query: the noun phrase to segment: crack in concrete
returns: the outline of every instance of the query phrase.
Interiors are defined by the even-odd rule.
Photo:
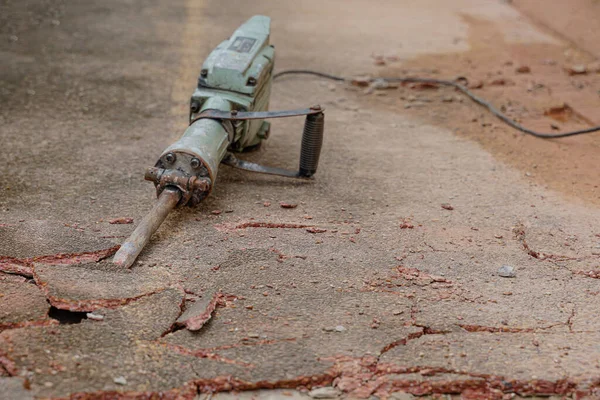
[[[217,229],[222,232],[228,232],[245,229],[252,228],[282,229],[292,229],[313,228],[314,226],[310,225],[290,223],[258,222],[260,221],[251,221],[249,222],[240,223],[235,225],[231,224],[218,224],[213,226]]]
[[[267,339],[249,342],[241,343],[226,345],[219,346],[212,348],[202,349],[206,351],[211,352],[222,350],[226,350],[236,348],[251,346],[269,345],[278,343],[287,342],[294,342],[298,339],[294,338],[286,338],[282,339]]]
[[[569,261],[582,261],[591,257],[589,256],[579,257],[575,257],[567,256],[556,254],[550,254],[537,251],[533,250],[529,245],[525,239],[526,233],[525,228],[522,224],[518,224],[513,230],[515,234],[517,240],[522,244],[523,248],[527,254],[534,258],[544,261],[554,262]]]
[[[482,332],[497,333],[532,333],[550,329],[557,326],[565,324],[563,323],[559,323],[551,325],[544,327],[531,327],[527,328],[502,326],[503,327],[487,326],[471,324],[456,324],[461,328],[470,333]]]
[[[181,316],[184,312],[185,308],[185,304],[186,300],[184,295],[180,302],[179,306],[180,310],[179,313],[175,319],[175,320],[168,329],[163,332],[160,336],[160,338],[162,338],[169,334],[174,332],[182,328],[178,325],[178,321]],[[184,293],[186,293],[185,290]]]
[[[571,314],[568,319],[566,323],[567,327],[568,325],[569,331],[570,333],[574,333],[573,324],[573,320],[576,316],[577,312],[576,307],[573,307]]]
[[[153,342],[174,351],[180,354],[194,357],[211,359],[217,361],[229,364],[237,365],[242,366],[249,368],[253,368],[256,366],[254,364],[242,361],[239,361],[223,357],[216,353],[202,349],[192,350],[182,346],[168,343],[160,342]]]
[[[405,345],[411,340],[417,339],[421,337],[426,334],[424,329],[423,329],[419,332],[415,332],[410,334],[406,337],[395,341],[390,343],[389,343],[380,350],[379,355],[380,356],[384,354],[390,350],[398,346],[403,346]]]
[[[16,258],[8,256],[0,256],[0,271],[7,273],[20,275],[29,278],[33,278],[33,264],[38,263],[48,265],[65,265],[90,262],[98,262],[113,255],[121,247],[118,245],[109,248],[90,252],[72,253],[60,253],[52,255],[47,255],[24,258]]]
[[[11,360],[5,353],[1,352],[0,353],[0,371],[3,371],[6,375],[7,376],[11,377],[18,376],[19,371],[14,361]]]
[[[50,295],[47,282],[43,282],[33,268],[33,277],[35,282],[51,305],[59,309],[77,312],[90,312],[102,308],[107,308],[112,309],[123,306],[142,298],[160,293],[168,288],[168,287],[159,288],[150,292],[141,294],[133,297],[112,299],[97,299],[79,300],[63,299]]]
[[[59,321],[50,318],[46,319],[31,321],[25,321],[9,323],[0,323],[0,332],[7,330],[24,328],[31,327],[42,327],[47,326],[58,325]]]
[[[263,380],[254,383],[241,380],[231,376],[222,376],[210,379],[200,379],[193,382],[197,389],[197,394],[230,391],[246,391],[264,389],[309,389],[314,387],[327,386],[332,384],[336,376],[328,371],[319,375],[301,376],[289,379],[274,381]]]
[[[581,271],[572,272],[575,274],[586,276],[595,279],[600,279],[600,270],[595,270],[585,271],[579,270]]]

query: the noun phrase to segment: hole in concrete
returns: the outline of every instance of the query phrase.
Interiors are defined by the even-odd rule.
[[[73,324],[80,323],[83,319],[87,319],[86,312],[78,312],[66,310],[59,309],[53,306],[51,306],[48,314],[49,318],[55,319],[61,324]]]

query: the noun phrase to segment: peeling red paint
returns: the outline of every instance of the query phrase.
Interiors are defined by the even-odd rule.
[[[250,228],[257,228],[280,229],[294,229],[311,228],[311,225],[298,224],[288,223],[281,223],[265,222],[252,221],[248,222],[242,223],[236,225],[228,224],[218,224],[214,226],[217,230],[226,232],[229,231],[240,230]]]
[[[380,352],[382,354],[400,345],[405,345],[411,340],[419,338],[424,335],[426,334],[424,328],[423,330],[419,332],[415,332],[410,334],[405,338],[392,342],[386,345]]]
[[[204,349],[192,350],[182,346],[166,343],[157,342],[161,345],[180,354],[194,357],[211,359],[217,361],[229,364],[239,365],[244,367],[251,368],[255,367],[253,364],[242,361],[233,360],[221,356],[216,353]]]
[[[18,375],[18,371],[15,363],[6,355],[2,353],[0,353],[0,370],[4,371],[8,376],[16,376]]]
[[[36,327],[45,326],[58,325],[59,321],[52,319],[42,319],[44,320],[30,321],[26,321],[10,323],[0,323],[0,332],[10,329],[16,329],[30,327]]]
[[[33,275],[32,267],[31,263],[18,259],[10,257],[2,256],[0,259],[0,271],[7,273],[20,275],[26,277],[31,278]]]
[[[97,262],[112,255],[117,252],[120,246],[117,245],[110,248],[91,252],[73,253],[63,253],[45,256],[36,256],[25,260],[32,263],[39,263],[49,265],[65,265],[90,262]]]
[[[165,391],[146,392],[102,391],[87,393],[76,393],[67,397],[55,398],[57,400],[148,400],[152,399],[177,400],[193,400],[197,394],[233,391],[243,391],[265,389],[307,389],[331,385],[335,386],[353,398],[368,398],[373,395],[386,399],[395,392],[404,392],[419,396],[430,395],[460,394],[462,399],[471,400],[481,399],[500,400],[507,394],[517,394],[521,396],[549,395],[572,396],[577,399],[600,394],[600,378],[592,380],[578,381],[573,378],[562,379],[553,382],[539,379],[529,380],[516,380],[496,375],[476,373],[437,367],[421,366],[404,366],[379,362],[377,357],[368,355],[361,357],[338,356],[319,359],[334,364],[321,374],[274,381],[263,380],[254,382],[245,381],[230,375],[203,379],[198,379],[188,382],[181,387]],[[191,350],[171,344],[161,344],[181,354],[238,364],[242,362],[223,358],[214,353],[203,350]],[[16,375],[16,368],[9,362],[12,367],[6,368],[7,359],[0,356],[0,364],[7,370]],[[421,374],[421,379],[403,379],[402,375]],[[443,379],[425,379],[437,375],[445,375]],[[246,368],[251,365],[242,363]]]
[[[231,376],[224,376],[211,379],[203,379],[194,381],[199,393],[209,393],[227,391],[243,391],[265,389],[297,389],[317,387],[330,385],[335,377],[332,373],[326,373],[319,375],[305,376],[301,376],[286,380],[274,381],[266,381],[250,382],[241,380]]]
[[[592,278],[596,279],[600,279],[600,270],[591,270],[589,271],[580,271],[574,272],[577,274],[586,276]]]
[[[509,327],[505,326],[501,327],[483,326],[479,325],[470,325],[464,324],[466,325],[458,324],[461,328],[469,332],[474,332],[507,333],[535,332],[535,328],[529,328]]]

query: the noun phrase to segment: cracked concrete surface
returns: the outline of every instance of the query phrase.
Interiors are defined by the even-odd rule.
[[[150,1],[79,3],[10,0],[0,8],[0,63],[0,118],[3,141],[0,186],[0,381],[6,398],[136,398],[195,399],[220,391],[213,398],[305,398],[307,389],[333,385],[349,398],[393,398],[401,393],[435,397],[445,395],[475,399],[543,395],[595,398],[600,396],[600,352],[598,337],[600,216],[592,187],[580,198],[567,191],[554,191],[536,178],[546,166],[541,163],[534,177],[503,161],[476,135],[489,134],[528,144],[527,139],[502,128],[486,131],[478,122],[468,135],[455,135],[450,106],[479,122],[481,111],[467,102],[440,100],[455,93],[445,89],[418,90],[405,87],[374,94],[352,87],[300,77],[283,79],[275,85],[270,108],[283,109],[319,103],[326,107],[326,135],[320,169],[314,182],[298,182],[222,168],[214,193],[199,208],[178,210],[170,216],[130,271],[110,265],[110,257],[153,203],[154,189],[142,179],[143,168],[184,130],[188,99],[205,55],[249,16],[260,12],[271,16],[278,68],[310,68],[342,74],[383,73],[371,56],[384,53],[388,73],[411,67],[409,73],[450,75],[442,66],[414,64],[424,57],[486,50],[472,45],[472,24],[493,24],[505,50],[493,62],[518,64],[524,47],[556,53],[577,52],[577,47],[524,17],[506,2],[476,0],[411,2],[407,1],[279,2],[255,1],[250,8],[234,2]],[[293,168],[297,160],[302,120],[274,121],[272,136],[259,151],[242,156],[255,162]],[[594,163],[569,152],[580,147],[598,148],[597,136],[539,145],[555,146],[563,164]],[[572,97],[579,77],[563,78],[576,83],[559,87],[552,95]],[[503,278],[496,273],[502,264],[515,267],[516,278]],[[598,75],[586,75],[584,92],[600,82]],[[497,101],[514,93],[492,88]],[[299,205],[291,210],[279,206],[280,201]],[[406,101],[423,103],[420,107],[403,107]],[[134,224],[110,224],[131,217]]]

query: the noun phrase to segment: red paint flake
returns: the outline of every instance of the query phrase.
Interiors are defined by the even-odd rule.
[[[134,220],[130,217],[119,217],[121,218],[116,218],[109,221],[109,224],[132,224]]]
[[[413,229],[414,227],[414,226],[409,218],[404,218],[406,219],[403,219],[400,225],[400,228],[403,229]]]
[[[316,227],[311,227],[306,229],[307,232],[315,234],[318,233],[322,233],[327,232],[327,229],[320,228]]]

